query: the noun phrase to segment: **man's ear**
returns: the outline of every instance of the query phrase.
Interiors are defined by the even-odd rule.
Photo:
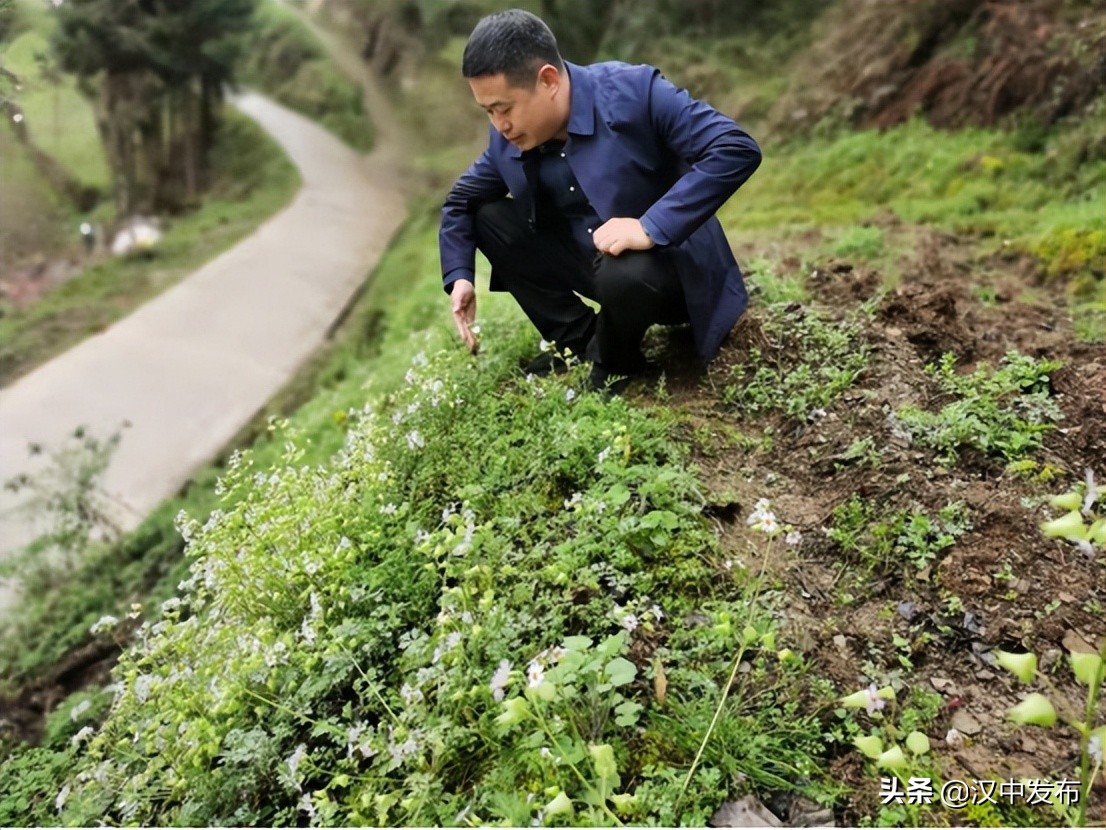
[[[551,94],[555,94],[561,85],[562,79],[561,73],[556,67],[551,64],[545,64],[539,70],[537,79],[539,88]]]

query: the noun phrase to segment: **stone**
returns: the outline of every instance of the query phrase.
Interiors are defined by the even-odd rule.
[[[964,709],[960,709],[953,715],[951,723],[952,728],[956,729],[960,734],[971,736],[977,735],[981,732],[983,727],[977,719]]]

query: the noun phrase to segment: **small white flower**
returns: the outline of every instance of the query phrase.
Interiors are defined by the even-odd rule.
[[[479,335],[481,332],[481,326],[478,324],[472,324],[469,329],[473,334]]]
[[[565,649],[560,646],[555,646],[550,651],[550,659],[555,663],[560,663],[566,655]]]
[[[659,621],[663,620],[665,616],[662,610],[659,605],[653,604],[650,610],[655,620]]]
[[[85,726],[74,735],[71,739],[71,743],[75,746],[82,743],[93,735],[95,731],[93,727],[89,726]]]
[[[21,123],[24,119],[23,113],[15,113],[12,117],[13,122],[17,124]]]
[[[867,697],[866,709],[869,715],[876,711],[884,709],[886,705],[886,700],[878,696],[877,686],[872,682],[866,690]]]
[[[501,702],[504,698],[504,690],[508,682],[511,669],[511,664],[508,660],[504,659],[499,664],[491,679],[489,686],[495,700]]]
[[[297,775],[298,767],[307,755],[307,750],[306,745],[301,743],[296,747],[291,756],[286,761],[291,777],[295,779]]]
[[[608,446],[598,454],[597,461],[600,465],[608,458],[611,452],[611,448],[612,447]]]
[[[412,361],[413,364],[420,367],[426,367],[428,364],[428,360],[424,352],[419,351],[414,357]]]
[[[381,482],[386,482],[388,478],[388,473],[383,471],[377,474],[377,480]]]
[[[406,438],[409,448],[413,450],[422,448],[425,446],[425,442],[420,433],[416,430],[413,430],[407,433]]]
[[[773,513],[768,513],[760,519],[758,524],[754,526],[754,530],[758,530],[768,535],[774,535],[779,529],[779,524]]]
[[[795,547],[801,543],[802,539],[802,535],[798,530],[793,530],[788,532],[785,538],[785,541],[788,546]]]
[[[115,617],[110,615],[104,615],[95,623],[90,628],[90,632],[93,636],[97,636],[102,633],[109,630],[118,624],[119,620]]]
[[[57,812],[61,812],[71,792],[71,786],[67,783],[60,791],[57,796],[55,802],[55,808]]]
[[[536,376],[532,373],[528,373],[525,377],[525,382],[529,384],[534,382]]]
[[[408,369],[405,375],[405,381],[407,385],[413,385],[417,380],[417,375],[413,369]]]
[[[566,402],[571,402],[576,397],[576,393],[574,389],[568,388],[565,393]]]
[[[540,757],[547,759],[552,758],[552,753],[548,747],[542,746],[539,752]]]
[[[397,510],[397,506],[393,503],[388,503],[380,508],[380,512],[385,515],[390,515],[395,514]]]
[[[540,661],[534,660],[529,664],[528,671],[528,683],[530,688],[535,688],[543,683],[544,677],[544,671]]]
[[[72,722],[76,722],[86,712],[91,708],[91,701],[86,699],[72,708],[70,712],[70,718]]]
[[[621,625],[626,631],[633,632],[640,625],[640,621],[636,615],[631,613],[622,618]]]
[[[1096,731],[1091,737],[1088,742],[1087,749],[1088,753],[1098,766],[1102,766],[1104,758],[1103,735],[1102,731]]]
[[[311,794],[305,793],[302,797],[299,803],[299,810],[306,813],[312,819],[315,815],[315,807],[312,799]]]
[[[401,696],[409,707],[421,702],[424,698],[423,693],[418,689],[405,682],[400,691]]]

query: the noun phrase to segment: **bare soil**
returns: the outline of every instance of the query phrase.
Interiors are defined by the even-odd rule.
[[[705,377],[695,373],[683,333],[653,338],[654,355],[667,363],[669,402],[688,413],[690,435],[724,435],[728,426],[752,437],[773,431],[770,450],[699,446],[696,459],[717,503],[711,507],[727,550],[753,568],[764,543],[743,522],[759,498],[768,496],[779,519],[804,532],[798,549],[774,552],[767,571],[785,585],[782,617],[788,643],[800,647],[816,673],[832,680],[843,693],[890,680],[901,686],[900,701],[914,688],[942,695],[941,712],[927,730],[948,779],[1078,778],[1078,738],[1072,730],[1015,729],[1004,716],[1026,691],[993,662],[992,649],[1037,652],[1064,697],[1080,712],[1084,695],[1064,665],[1068,651],[1101,647],[1106,631],[1106,557],[1089,558],[1070,546],[1042,537],[1037,525],[1048,516],[1043,497],[1065,491],[1090,468],[1106,479],[1106,348],[1076,341],[1060,286],[1049,286],[1023,261],[981,260],[964,241],[938,232],[920,231],[914,255],[900,265],[903,277],[898,287],[885,292],[880,272],[833,259],[817,266],[808,282],[818,314],[851,320],[861,302],[874,301],[874,317],[859,316],[872,361],[857,383],[811,424],[783,417],[752,419],[723,404],[718,394],[755,346],[770,360],[780,347],[762,333],[757,306],[740,322]],[[943,468],[933,454],[893,430],[887,415],[906,402],[935,409],[946,402],[924,366],[950,351],[966,373],[985,360],[994,367],[1009,350],[1064,362],[1051,378],[1051,393],[1065,416],[1034,458],[1058,471],[1055,481],[1045,482],[1007,472],[1000,460],[964,453],[957,464]],[[857,568],[824,533],[834,509],[855,494],[879,507],[923,509],[932,516],[950,501],[965,503],[972,527],[923,572],[877,573],[867,585],[845,589]],[[832,768],[858,795],[836,818],[850,825],[879,811],[878,785],[853,749],[843,747]],[[882,454],[877,467],[844,459],[844,450],[868,435]],[[968,742],[958,751],[944,745],[945,734],[955,723]],[[1106,782],[1100,781],[1091,813],[1103,818]],[[976,297],[980,283],[992,287],[994,300],[986,305]]]

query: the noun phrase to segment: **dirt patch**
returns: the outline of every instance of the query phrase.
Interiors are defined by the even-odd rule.
[[[656,335],[651,341],[655,356],[668,361],[666,393],[685,414],[702,475],[716,502],[711,508],[727,559],[755,570],[763,564],[784,585],[781,615],[787,645],[800,647],[816,672],[844,692],[891,681],[904,701],[917,690],[941,696],[937,714],[926,728],[946,778],[1078,778],[1078,736],[1070,730],[1014,729],[1004,714],[1025,692],[994,663],[993,650],[1035,651],[1046,669],[1056,668],[1057,694],[1076,705],[1082,694],[1062,665],[1073,642],[1100,646],[1106,634],[1106,556],[1089,557],[1040,535],[1044,497],[1065,490],[1090,467],[1106,479],[1106,348],[1076,342],[1062,297],[1041,286],[1027,300],[1022,289],[1033,275],[994,261],[981,264],[962,240],[922,234],[899,287],[885,293],[880,272],[837,260],[819,264],[807,282],[820,315],[861,320],[860,337],[872,353],[861,379],[818,417],[806,421],[777,414],[753,419],[723,403],[721,392],[755,348],[770,359],[784,359],[761,325],[764,313],[755,308],[732,331],[719,357],[704,376],[686,370],[684,336]],[[1051,394],[1064,416],[1034,458],[1054,471],[1051,482],[1014,474],[996,460],[970,451],[950,466],[897,431],[889,414],[905,403],[934,408],[942,403],[941,393],[924,368],[948,351],[956,355],[961,371],[971,372],[983,361],[995,366],[1009,350],[1064,363],[1051,377]],[[859,581],[860,564],[826,536],[834,509],[855,495],[881,510],[918,510],[933,515],[952,502],[964,504],[971,527],[925,567],[879,568]],[[879,812],[878,788],[855,751],[845,747],[829,764],[856,796],[838,811],[838,820],[851,824]],[[803,531],[802,544],[762,559],[763,541],[743,521],[761,497],[769,497],[779,519]],[[968,730],[966,747],[946,747],[944,737],[953,725]],[[879,454],[865,460],[847,451],[865,437]],[[977,290],[981,280],[1002,287],[983,299]],[[873,300],[870,315],[856,315],[859,304]],[[1106,793],[1097,793],[1095,809],[1101,818]]]

